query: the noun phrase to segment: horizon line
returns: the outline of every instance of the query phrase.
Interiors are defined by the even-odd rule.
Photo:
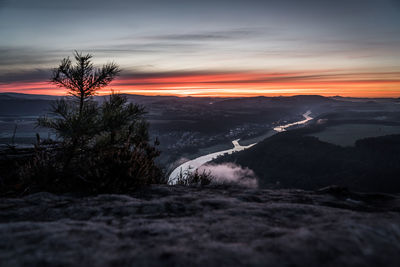
[[[131,93],[117,92],[116,94],[137,96],[154,97],[166,97],[189,98],[254,98],[259,97],[272,98],[285,97],[308,96],[317,96],[327,98],[333,98],[337,97],[342,98],[365,99],[400,99],[400,97],[386,97],[382,96],[378,97],[364,96],[353,96],[333,95],[311,94],[294,94],[286,93],[288,94],[270,95],[231,95],[227,96],[209,95],[190,95],[158,94],[143,94]],[[72,95],[64,94],[46,94],[26,93],[14,92],[11,91],[7,92],[0,92],[0,95],[9,94],[23,95],[42,96],[67,97]],[[95,96],[108,96],[112,94],[112,92],[108,93],[92,95]]]

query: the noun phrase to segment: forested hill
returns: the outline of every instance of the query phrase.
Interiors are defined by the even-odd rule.
[[[400,192],[400,135],[392,135],[365,139],[357,141],[354,147],[344,147],[320,141],[316,137],[304,135],[304,128],[281,133],[266,139],[250,149],[217,159],[215,162],[234,162],[242,166],[252,169],[258,177],[260,186],[267,188],[288,188],[315,189],[334,184],[347,187],[353,190],[389,192]]]

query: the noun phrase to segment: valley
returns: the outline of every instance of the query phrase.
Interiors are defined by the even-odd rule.
[[[170,175],[180,164],[207,155],[220,155],[232,150],[232,140],[239,140],[240,146],[248,147],[256,143],[262,142],[249,150],[255,150],[264,143],[272,142],[282,137],[272,137],[278,130],[291,136],[314,137],[326,146],[337,145],[348,151],[348,146],[354,146],[358,139],[395,134],[400,134],[400,101],[396,99],[360,99],[313,96],[230,98],[186,97],[125,95],[129,101],[145,106],[147,112],[146,117],[150,126],[150,139],[160,141],[158,148],[161,153],[156,162],[163,168],[166,175]],[[45,129],[35,127],[36,118],[47,113],[52,103],[59,97],[1,93],[0,98],[0,145],[4,147],[13,144],[20,147],[31,147],[36,141],[36,132],[43,139],[56,136]],[[244,151],[216,161],[230,161],[259,170],[254,164],[247,165],[245,161],[237,159],[250,152]],[[260,185],[265,186],[277,186],[275,181],[265,183],[262,177]],[[290,131],[301,126],[295,122],[306,123],[307,127],[294,131]],[[285,146],[279,147],[279,153],[283,153],[290,142],[285,142]],[[95,98],[100,104],[106,96],[96,96]],[[267,146],[263,153],[270,154]],[[276,166],[289,163],[285,161]],[[272,175],[276,171],[268,172]],[[267,175],[262,172],[261,177]]]

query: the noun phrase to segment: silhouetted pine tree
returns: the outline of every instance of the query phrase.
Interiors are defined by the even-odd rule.
[[[76,61],[74,66],[69,58],[63,59],[59,67],[54,69],[51,81],[58,86],[66,88],[70,97],[55,102],[49,115],[39,118],[37,123],[39,127],[46,127],[55,132],[58,138],[56,146],[52,148],[36,145],[37,151],[33,159],[21,169],[21,178],[27,192],[43,191],[64,192],[77,191],[91,193],[120,193],[129,192],[141,185],[163,182],[161,171],[156,165],[154,161],[159,154],[155,147],[149,144],[148,126],[144,118],[145,111],[143,107],[128,102],[126,97],[112,93],[101,106],[92,98],[99,89],[106,87],[120,72],[119,67],[113,63],[106,64],[101,68],[95,68],[91,61],[92,55],[75,52],[74,56]]]

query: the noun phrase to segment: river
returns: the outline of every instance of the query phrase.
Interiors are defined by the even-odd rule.
[[[255,143],[245,146],[240,145],[239,142],[240,139],[232,140],[233,148],[226,150],[216,152],[201,156],[192,160],[187,161],[182,164],[173,170],[173,171],[170,175],[168,180],[169,184],[174,184],[178,176],[181,172],[184,174],[188,172],[193,172],[201,166],[206,163],[211,161],[219,156],[226,154],[231,154],[234,152],[241,151],[250,148],[258,143]],[[276,132],[281,132],[286,131],[286,129],[292,126],[304,124],[313,119],[314,118],[310,117],[311,111],[308,111],[303,114],[304,120],[299,121],[287,124],[274,127],[273,130]]]

